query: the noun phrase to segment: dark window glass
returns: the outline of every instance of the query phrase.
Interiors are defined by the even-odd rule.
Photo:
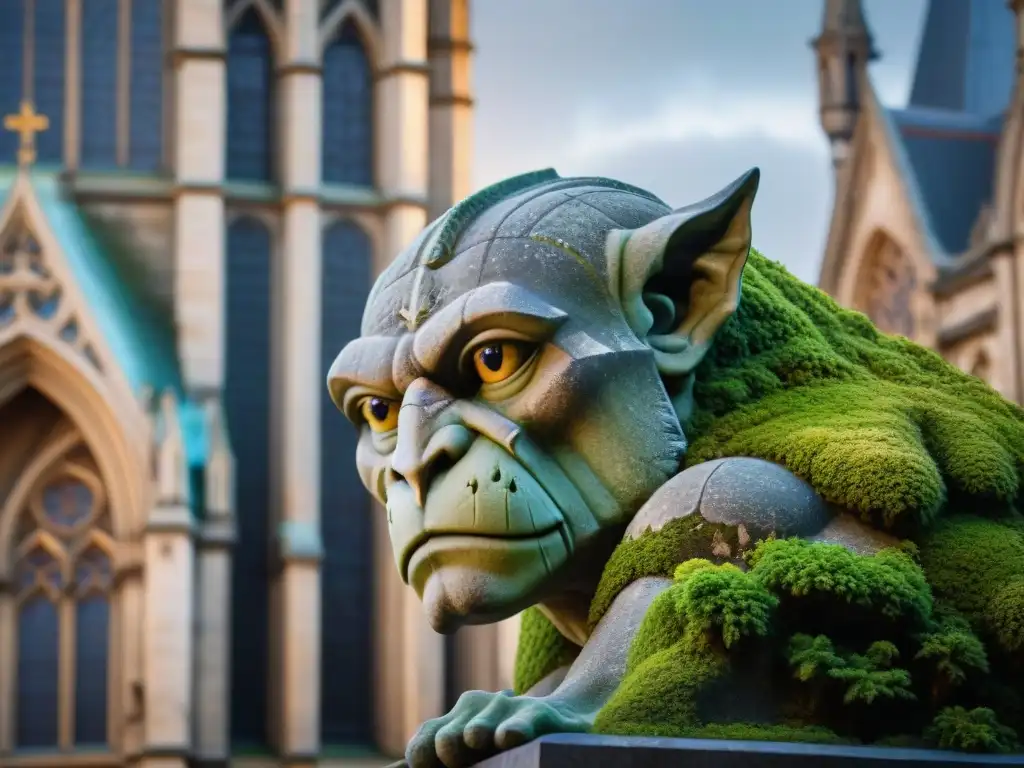
[[[371,650],[372,580],[371,567],[372,549],[369,495],[361,484],[354,462],[357,434],[328,397],[326,387],[321,387],[321,531],[325,554],[322,565],[321,708],[321,739],[324,744],[367,743],[371,741],[372,654]],[[359,334],[361,318],[371,285],[372,245],[368,235],[354,223],[339,222],[326,229],[323,238],[321,353],[321,380],[326,380],[328,369],[342,347]]]
[[[118,50],[111,37],[118,26],[118,12],[119,0],[90,0],[82,4],[81,49],[81,167],[89,169],[116,167],[117,162],[117,74]]]
[[[250,9],[231,32],[229,38],[227,64],[227,178],[233,180],[270,181],[272,173],[272,154],[271,142],[273,113],[272,62],[270,40],[257,11]]]
[[[372,75],[368,58],[355,24],[348,20],[325,49],[323,59],[323,116],[322,145],[323,181],[329,183],[343,183],[369,186],[373,185],[373,120]]]
[[[34,0],[34,97],[37,111],[49,118],[49,128],[38,134],[36,140],[37,162],[51,164],[63,164],[64,107],[65,89],[65,0]]]
[[[108,668],[109,636],[109,607],[106,595],[93,595],[81,599],[76,606],[75,744],[81,746],[101,746],[107,744]]]
[[[132,168],[147,171],[158,170],[162,164],[163,110],[163,0],[135,0],[132,6],[131,27],[130,129],[129,163]]]
[[[41,594],[30,598],[21,606],[18,617],[18,652],[16,706],[16,748],[58,747],[58,718],[59,630],[56,606]]]
[[[24,0],[9,0],[0,4],[0,87],[0,117],[18,113],[23,95],[24,49],[25,20]],[[0,133],[0,164],[12,164],[16,162],[19,143],[18,134],[3,129]]]
[[[268,473],[269,465],[270,359],[271,233],[260,221],[245,217],[228,226],[227,243],[225,412],[235,456],[235,505],[238,529],[233,561],[231,719],[232,741],[237,745],[261,746],[267,743],[266,733],[268,648],[267,639],[270,576],[268,559],[269,531]]]

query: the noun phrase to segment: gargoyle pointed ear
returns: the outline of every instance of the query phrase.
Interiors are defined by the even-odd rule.
[[[608,238],[608,255],[614,293],[618,297],[627,320],[636,335],[653,349],[660,373],[665,376],[679,376],[692,372],[710,347],[715,333],[739,306],[742,273],[751,245],[751,208],[759,181],[759,170],[755,167],[718,193],[698,203],[676,210],[638,229],[613,231]]]

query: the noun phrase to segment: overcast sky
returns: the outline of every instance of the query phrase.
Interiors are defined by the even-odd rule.
[[[827,143],[818,123],[814,58],[808,44],[821,25],[822,0],[473,0],[476,122],[474,182],[478,188],[510,175],[551,166],[564,175],[607,175],[648,189],[676,208],[710,195],[753,165],[762,168],[762,183],[754,211],[754,245],[807,281],[816,282],[832,201],[832,177]],[[905,104],[923,23],[926,0],[865,0],[864,5],[881,59],[872,65],[872,80],[886,105]]]

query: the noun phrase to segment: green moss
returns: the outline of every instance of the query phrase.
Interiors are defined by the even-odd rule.
[[[960,750],[971,752],[987,752],[1004,753],[1013,751],[1018,745],[1017,734],[1013,729],[1001,724],[992,710],[987,708],[977,708],[970,710],[958,706],[942,709],[926,732],[926,738],[939,748]]]
[[[598,732],[628,735],[747,738],[818,742],[899,740],[920,744],[937,713],[949,707],[991,707],[1008,727],[1018,725],[1018,703],[1012,692],[1021,682],[1012,667],[990,668],[988,652],[968,621],[947,605],[935,603],[921,567],[900,547],[863,557],[834,545],[796,540],[762,541],[745,557],[751,569],[745,572],[731,563],[717,564],[695,557],[674,568],[675,583],[655,598],[631,646],[623,682],[596,719]]]
[[[1024,533],[1014,520],[1008,522],[968,516],[954,516],[941,521],[919,541],[920,560],[929,581],[937,596],[961,612],[977,626],[991,634],[1003,650],[1012,652],[1019,651],[1024,643]]]
[[[909,556],[895,549],[884,550],[873,557],[862,557],[839,545],[814,543],[796,539],[767,541],[759,544],[748,559],[756,578],[770,590],[783,593],[808,605],[800,605],[801,610],[809,610],[822,601],[829,601],[834,609],[845,602],[844,617],[859,622],[867,614],[923,628],[932,609],[932,597],[922,572]]]
[[[818,726],[807,726],[782,724],[770,725],[746,723],[725,723],[705,725],[687,732],[681,737],[688,738],[696,738],[801,743],[845,745],[855,743],[854,740],[840,737],[829,729]]]
[[[657,532],[648,530],[635,539],[624,539],[615,550],[604,570],[590,608],[589,620],[592,627],[596,625],[621,590],[639,578],[654,576],[671,577],[680,563],[693,559],[703,559],[713,556],[715,550],[739,553],[738,538],[734,527],[708,523],[696,514],[670,521]]]
[[[880,334],[862,314],[843,309],[821,291],[794,278],[779,265],[752,251],[744,274],[743,297],[738,312],[726,323],[697,373],[695,387],[696,408],[688,430],[691,437],[688,466],[722,456],[751,455],[779,463],[809,481],[823,496],[882,526],[909,529],[933,519],[948,499],[960,505],[978,501],[993,510],[1009,508],[1020,492],[1024,450],[1024,412],[977,379],[958,370],[934,354],[902,338]]]
[[[677,611],[691,627],[692,631],[714,636],[727,649],[733,647],[744,637],[767,635],[773,612],[778,603],[777,599],[749,574],[728,563],[716,566],[705,560],[689,561],[698,564],[697,568],[682,566],[676,570],[676,584],[669,591]]]
[[[989,669],[987,654],[981,640],[972,632],[966,621],[949,619],[940,623],[935,631],[922,634],[919,638],[920,647],[914,660],[921,662],[928,667],[934,678],[940,685],[955,686],[964,683],[971,672],[987,673]]]
[[[799,681],[807,683],[825,679],[838,682],[844,687],[843,702],[847,704],[858,702],[869,704],[880,698],[897,699],[914,699],[909,671],[901,668],[896,668],[892,665],[899,656],[899,651],[893,643],[886,641],[876,641],[870,644],[864,654],[839,652],[834,648],[831,640],[823,635],[815,637],[797,633],[790,641],[789,660]]]
[[[537,607],[531,607],[522,613],[520,632],[513,676],[513,686],[516,694],[523,694],[558,668],[570,665],[579,653],[580,648],[564,637],[541,612]]]

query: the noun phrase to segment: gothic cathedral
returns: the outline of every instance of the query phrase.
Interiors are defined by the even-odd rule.
[[[446,648],[427,632],[414,596],[398,582],[388,546],[351,461],[356,437],[330,405],[323,382],[333,356],[359,329],[362,307],[375,274],[436,214],[468,194],[472,107],[469,78],[468,0],[3,0],[0,9],[0,267],[0,764],[17,765],[195,765],[296,766],[401,750],[414,725],[444,709]]]
[[[1024,124],[1024,81],[1020,67],[1024,30],[1024,2],[1013,0],[933,0],[929,2],[908,104],[896,109],[879,103],[866,68],[877,55],[860,0],[826,0],[821,35],[813,42],[817,55],[821,123],[831,142],[836,185],[834,206],[819,285],[843,304],[867,313],[881,329],[908,337],[939,352],[946,360],[982,378],[1007,398],[1024,404]]]

